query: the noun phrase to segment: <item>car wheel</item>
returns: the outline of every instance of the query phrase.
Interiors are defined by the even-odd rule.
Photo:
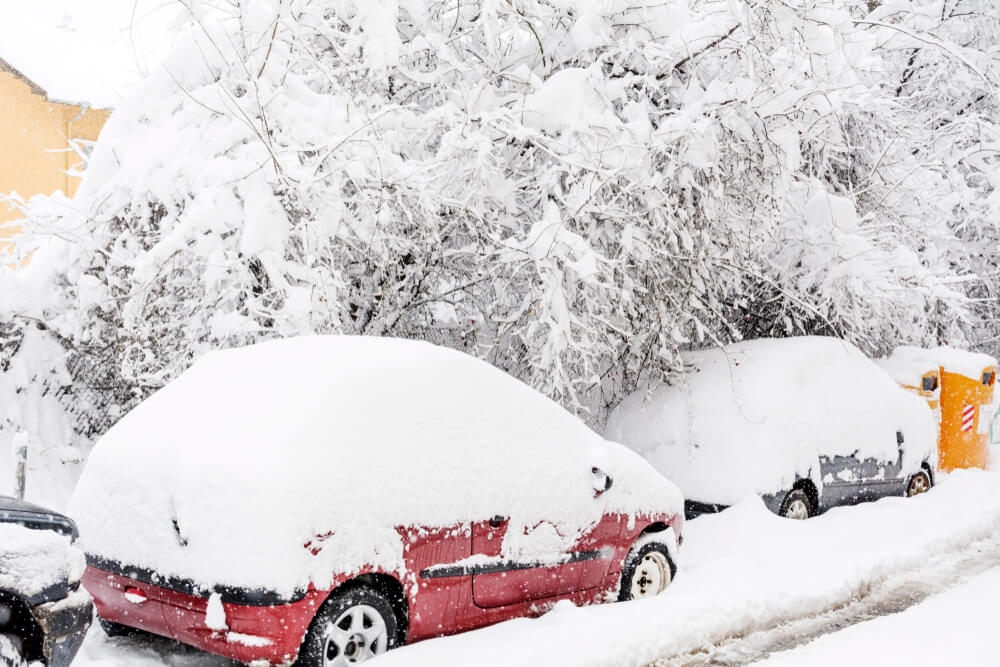
[[[920,471],[911,476],[907,484],[905,496],[911,497],[928,491],[931,487],[931,483],[928,474],[924,471]]]
[[[802,489],[794,489],[787,494],[782,504],[779,512],[780,516],[791,519],[802,520],[809,518],[815,511],[807,494]]]
[[[380,592],[366,586],[358,586],[333,594],[322,607],[311,624],[301,648],[296,667],[340,667],[366,661],[395,647],[399,639],[398,621],[390,603]]]
[[[19,639],[6,634],[0,634],[0,667],[24,667],[26,662],[21,652],[20,643]]]
[[[652,597],[664,591],[671,583],[676,570],[666,545],[659,542],[647,542],[637,549],[633,548],[623,564],[619,596],[620,601]]]

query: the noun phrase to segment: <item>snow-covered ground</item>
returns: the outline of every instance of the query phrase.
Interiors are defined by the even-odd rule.
[[[908,656],[910,665],[936,665],[950,642],[961,647],[963,657],[988,648],[996,655],[997,640],[970,640],[970,635],[985,635],[984,608],[1000,585],[995,565],[1000,554],[1000,476],[997,472],[959,471],[943,477],[929,494],[910,499],[892,498],[861,506],[840,508],[804,522],[785,521],[767,512],[759,500],[749,498],[721,514],[688,522],[678,578],[666,594],[651,600],[578,608],[563,603],[542,618],[517,620],[462,635],[424,642],[391,652],[375,661],[381,667],[455,664],[613,666],[702,664],[718,654],[718,664],[741,664],[767,658],[778,664],[838,664],[847,651],[854,661],[865,659],[866,648],[873,652],[904,644],[906,633],[927,637],[929,626],[937,627],[934,649]],[[110,667],[172,665],[182,667],[214,667],[232,664],[161,640],[109,640],[97,629],[91,631],[76,665]],[[900,614],[863,624],[851,619],[852,609],[873,600],[868,615],[898,611],[913,602],[912,584],[927,582],[954,589]],[[780,651],[854,622],[852,628],[797,648],[784,656]],[[976,608],[962,604],[976,591],[982,592]],[[755,636],[765,639],[749,651],[741,645]]]
[[[997,631],[997,601],[1000,596],[1000,564],[982,574],[971,578],[952,589],[931,598],[903,612],[875,619],[820,638],[804,647],[776,655],[760,664],[769,667],[800,665],[822,666],[829,665],[884,665],[897,664],[920,665],[974,665],[989,664],[1000,656],[1000,635]]]

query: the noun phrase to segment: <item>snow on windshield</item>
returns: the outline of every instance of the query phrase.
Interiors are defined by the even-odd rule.
[[[522,383],[468,355],[420,342],[381,338],[315,336],[283,340],[209,354],[122,419],[96,445],[70,505],[86,552],[201,582],[266,588],[280,592],[328,583],[332,571],[353,571],[367,562],[392,570],[401,568],[402,550],[397,525],[445,526],[507,514],[518,543],[504,549],[531,550],[524,530],[544,518],[553,523],[566,546],[575,538],[572,526],[600,516],[601,511],[677,510],[680,494],[633,451],[605,442],[575,417]],[[594,500],[592,474],[595,465],[615,478],[612,490]],[[302,545],[322,535],[322,550],[315,555]],[[539,537],[551,549],[552,531]]]
[[[923,459],[933,455],[937,430],[925,401],[900,389],[892,379],[850,344],[833,338],[806,337],[789,339],[749,341],[715,349],[683,354],[689,371],[670,386],[661,384],[628,396],[609,419],[605,436],[633,447],[681,487],[687,498],[731,505],[749,493],[768,493],[790,488],[796,477],[811,477],[819,486],[817,455],[852,455],[890,461],[897,460],[896,430],[903,430],[906,442],[904,470],[916,470]]]

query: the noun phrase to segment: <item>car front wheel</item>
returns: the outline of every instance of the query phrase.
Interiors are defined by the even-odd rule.
[[[782,503],[779,514],[783,517],[798,520],[803,520],[809,518],[814,512],[811,501],[806,493],[800,489],[796,489],[789,492]]]
[[[672,581],[675,569],[666,544],[654,541],[646,543],[631,552],[623,564],[619,597],[621,601],[652,597],[664,591]]]
[[[399,636],[398,622],[390,603],[380,592],[366,586],[358,586],[336,593],[330,597],[317,614],[308,630],[295,667],[342,667],[366,661],[396,646]]]
[[[914,474],[910,479],[906,488],[906,496],[911,497],[929,491],[931,484],[928,474],[924,471],[921,471]]]

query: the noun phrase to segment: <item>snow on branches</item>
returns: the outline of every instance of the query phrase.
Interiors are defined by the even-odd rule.
[[[127,404],[175,376],[203,351],[278,336],[331,332],[419,338],[469,351],[526,381],[594,422],[645,374],[665,374],[678,367],[678,350],[746,337],[815,333],[841,335],[873,353],[903,342],[960,341],[968,308],[960,281],[971,272],[955,234],[954,178],[923,112],[901,103],[896,89],[914,78],[882,32],[918,11],[902,1],[870,11],[869,2],[673,0],[666,2],[567,0],[247,0],[216,2],[188,3],[192,23],[169,60],[118,108],[101,136],[73,206],[36,198],[28,207],[31,230],[67,239],[58,290],[65,309],[45,314],[46,325],[79,348],[112,351],[122,381],[135,389]]]

